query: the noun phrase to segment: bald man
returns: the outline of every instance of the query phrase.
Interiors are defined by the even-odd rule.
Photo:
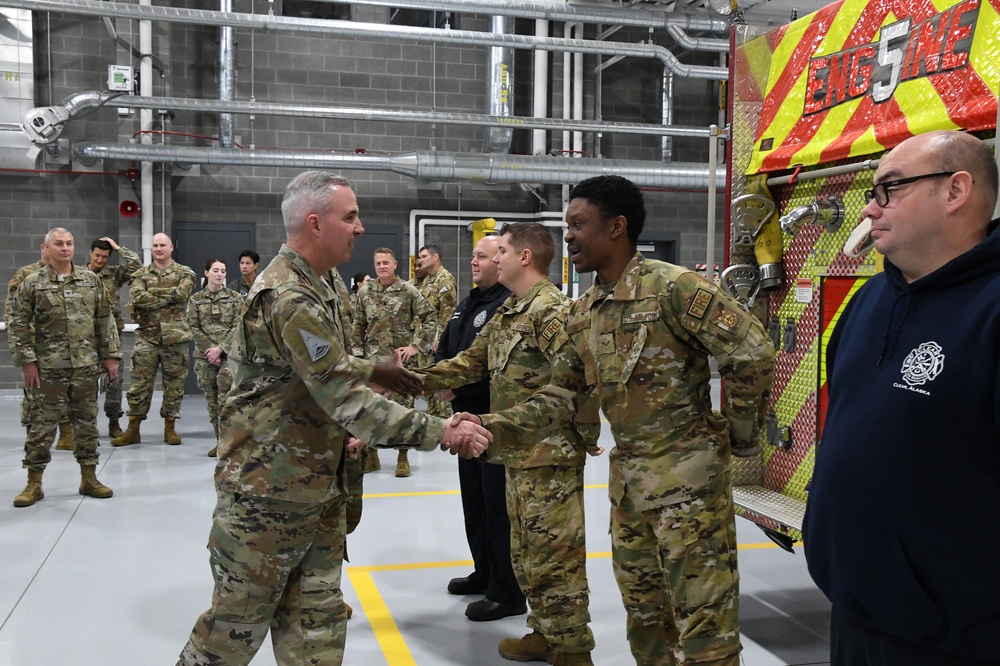
[[[954,131],[939,131],[911,137],[882,158],[862,214],[869,219],[875,248],[885,255],[885,271],[867,280],[844,309],[827,348],[828,412],[815,466],[804,525],[806,555],[811,576],[832,602],[831,664],[944,666],[996,663],[1000,618],[1000,603],[990,591],[1000,589],[1000,573],[990,563],[990,554],[1000,549],[1000,532],[991,528],[990,512],[1000,504],[1000,272],[1000,220],[991,220],[997,198],[998,172],[991,150],[973,136]]]
[[[153,236],[152,245],[153,262],[135,272],[132,277],[128,309],[132,319],[138,326],[132,358],[131,386],[127,392],[129,425],[125,432],[111,441],[114,446],[122,446],[141,442],[140,425],[149,411],[157,368],[162,372],[163,398],[160,414],[164,421],[164,442],[173,445],[181,444],[181,439],[175,429],[175,422],[180,414],[180,407],[189,366],[189,341],[193,338],[186,319],[187,304],[196,284],[195,274],[191,269],[176,262],[172,259],[173,245],[167,234],[159,233]]]

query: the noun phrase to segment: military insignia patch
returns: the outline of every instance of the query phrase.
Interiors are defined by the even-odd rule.
[[[562,327],[562,323],[558,320],[551,320],[541,334],[546,341],[550,341],[559,331]]]
[[[703,319],[711,302],[713,297],[710,291],[700,288],[696,292],[687,311],[687,315],[699,320]]]
[[[329,351],[331,347],[331,343],[300,328],[300,334],[306,347],[312,361],[317,361],[324,357]]]
[[[737,314],[720,304],[713,315],[711,320],[713,324],[729,332],[735,331],[739,327],[740,320]]]

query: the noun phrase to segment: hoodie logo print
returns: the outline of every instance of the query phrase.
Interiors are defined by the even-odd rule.
[[[935,342],[931,341],[921,344],[910,352],[904,361],[901,370],[903,379],[909,386],[921,386],[930,381],[934,380],[943,370],[945,356],[942,352],[942,347]]]

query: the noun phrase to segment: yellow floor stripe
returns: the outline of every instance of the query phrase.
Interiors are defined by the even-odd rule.
[[[345,567],[347,575],[357,595],[361,607],[368,621],[388,663],[392,666],[416,666],[416,663],[403,637],[375,583],[371,574],[381,572],[449,568],[466,568],[474,565],[473,560],[458,560],[452,561]],[[753,550],[777,548],[777,544],[770,542],[738,545],[738,550]],[[587,553],[587,559],[608,559],[612,556],[610,551]],[[801,545],[800,541],[794,545]]]

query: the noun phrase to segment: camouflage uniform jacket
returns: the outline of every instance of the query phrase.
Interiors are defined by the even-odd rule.
[[[246,299],[252,285],[247,285],[242,273],[236,278],[225,285],[230,289],[237,292],[241,298]]]
[[[119,338],[101,283],[96,275],[85,268],[73,266],[71,273],[61,278],[52,267],[44,267],[23,278],[16,295],[16,305],[12,314],[9,341],[14,362],[19,368],[34,361],[43,369],[96,367],[101,359],[121,357]]]
[[[141,259],[138,254],[120,245],[117,251],[123,262],[116,266],[106,264],[101,270],[95,273],[101,281],[110,304],[118,332],[124,331],[124,321],[122,317],[119,296],[119,291],[122,286],[130,282],[131,274],[142,267]]]
[[[242,296],[237,292],[228,288],[223,288],[214,293],[206,288],[195,293],[190,299],[187,317],[195,345],[195,356],[203,359],[206,350],[212,347],[220,347],[227,355],[231,346],[232,336],[244,302]]]
[[[141,268],[132,275],[128,308],[131,316],[138,326],[136,333],[137,341],[153,345],[173,345],[190,341],[192,335],[187,323],[187,306],[196,284],[196,277],[191,269],[174,261],[165,269],[161,269],[154,263]]]
[[[295,502],[324,502],[344,492],[343,466],[345,437],[348,431],[367,442],[379,442],[391,447],[435,448],[446,427],[444,420],[403,408],[375,394],[360,382],[369,379],[374,363],[348,357],[347,315],[340,306],[337,293],[293,250],[285,244],[256,281],[237,326],[229,358],[234,382],[221,415],[223,436],[215,478],[219,490]]]
[[[421,372],[428,392],[463,386],[487,377],[490,381],[490,406],[497,411],[515,407],[549,383],[553,364],[558,362],[563,348],[570,348],[564,324],[571,301],[546,278],[542,278],[523,298],[510,297],[500,306],[468,349]],[[586,448],[595,447],[601,430],[595,402],[574,419],[569,414],[558,431],[542,440],[529,429],[515,438],[506,438],[501,447],[492,445],[488,451],[489,461],[517,468],[558,465],[565,466],[584,466]]]
[[[435,274],[426,276],[418,286],[418,290],[430,304],[436,313],[435,322],[436,329],[432,337],[433,345],[437,342],[443,332],[455,310],[457,302],[457,282],[451,273],[442,267]]]
[[[16,303],[16,294],[19,286],[26,276],[42,268],[44,265],[42,261],[37,262],[24,266],[18,269],[9,281],[5,303],[4,320],[8,330]]]
[[[774,351],[760,322],[714,284],[686,269],[635,254],[616,283],[608,287],[596,284],[572,305],[566,327],[577,357],[554,371],[553,383],[524,404],[503,413],[483,417],[495,435],[509,427],[551,431],[582,396],[597,394],[617,444],[612,452],[609,495],[616,507],[627,492],[638,510],[646,510],[695,497],[710,487],[730,464],[730,445],[749,449],[760,434],[762,410],[773,376]],[[724,416],[711,408],[709,356],[715,356],[725,384]]]
[[[396,348],[413,344],[419,352],[430,353],[433,336],[436,330],[435,320],[436,314],[432,307],[413,285],[398,278],[386,288],[378,279],[370,280],[358,293],[352,335],[352,351],[355,356],[366,359],[383,360],[392,357]]]

